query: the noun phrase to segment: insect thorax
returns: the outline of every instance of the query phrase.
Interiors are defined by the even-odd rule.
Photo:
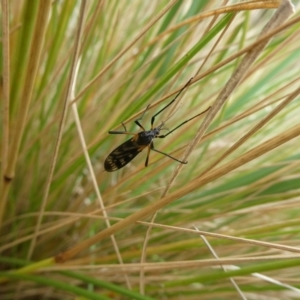
[[[160,131],[160,129],[158,128],[154,128],[154,129],[146,131],[145,131],[138,133],[138,137],[136,141],[138,145],[149,145],[154,138],[159,135]]]

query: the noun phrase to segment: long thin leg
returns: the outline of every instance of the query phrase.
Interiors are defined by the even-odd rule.
[[[173,129],[166,134],[164,135],[160,135],[155,138],[164,138],[170,134],[183,125],[195,118],[199,116],[208,111],[211,107],[208,107],[207,109],[199,114],[198,114],[187,120],[183,122]]]
[[[137,133],[128,132],[124,123],[123,121],[122,123],[121,123],[124,129],[124,131],[110,131],[107,133],[112,134],[130,134],[134,135]],[[145,131],[145,128],[139,123],[139,119],[140,121],[144,116],[150,105],[148,105],[143,113],[141,117],[134,121],[137,125]]]
[[[150,149],[151,150],[150,146],[148,146],[147,157],[146,156],[145,167],[149,166],[148,165],[150,153]]]
[[[153,124],[155,120],[155,117],[163,111],[173,103],[178,97],[184,89],[188,86],[191,81],[192,81],[193,77],[185,84],[185,85],[178,93],[172,101],[159,111],[153,116],[152,115],[151,122],[151,129],[153,129]]]
[[[137,125],[145,131],[145,128],[140,124],[139,120],[141,120],[144,116],[150,105],[150,103],[146,108],[141,117],[137,119],[134,121],[136,124]]]
[[[123,122],[121,123],[124,129],[124,131],[110,131],[107,133],[112,134],[136,134],[134,133],[128,132],[124,123]]]
[[[107,133],[112,134],[125,134],[134,135],[137,133],[135,132],[136,133],[124,131],[110,131]]]
[[[168,154],[158,150],[154,148],[154,146],[153,141],[150,146],[151,147],[151,151],[152,150],[159,153],[164,155],[178,162],[183,164],[187,164],[187,161],[182,161],[178,159],[177,159],[172,156]]]
[[[123,127],[125,132],[127,131],[126,127],[123,121],[122,123],[121,123]]]

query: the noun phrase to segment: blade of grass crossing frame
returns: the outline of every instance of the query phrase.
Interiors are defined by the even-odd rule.
[[[132,109],[128,109],[127,114],[126,112],[125,118],[133,114],[133,110],[135,111],[140,108],[162,87],[174,76],[176,75],[178,71],[182,69],[198,52],[205,47],[205,45],[211,41],[227,24],[230,20],[233,14],[234,13],[229,13],[223,17],[219,23],[215,26],[187,53],[162,77],[160,81],[153,85],[139,100],[136,106]]]

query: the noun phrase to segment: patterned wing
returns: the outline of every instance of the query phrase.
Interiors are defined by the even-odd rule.
[[[137,145],[136,140],[136,135],[119,146],[109,154],[104,163],[104,167],[107,172],[112,172],[117,170],[123,167],[127,164],[143,150],[143,149],[148,146],[142,145],[144,146]]]

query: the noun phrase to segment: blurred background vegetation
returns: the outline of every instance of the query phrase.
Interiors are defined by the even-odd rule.
[[[150,106],[141,122],[148,131],[151,117],[169,102],[192,76],[194,80],[177,102],[157,117],[155,126],[165,122],[165,133],[184,121],[212,106],[245,56],[244,48],[251,46],[275,13],[280,1],[203,1],[193,0],[51,1],[1,0],[1,117],[0,290],[1,299],[264,299],[296,299],[300,298],[299,255],[300,196],[299,131],[300,99],[297,91],[299,87],[300,49],[299,1],[293,1],[295,11],[286,21],[287,26],[275,34],[243,77],[215,117],[209,120],[209,126],[200,142],[196,143],[184,166],[156,152],[151,151],[149,165],[145,169],[146,149],[121,170],[110,173],[104,171],[103,162],[110,152],[131,137],[126,135],[109,135],[108,130],[123,130],[122,121],[130,132],[141,131],[133,122]],[[201,128],[206,112],[163,139],[156,139],[154,147],[182,160],[188,148]],[[87,245],[83,242],[123,219],[129,220],[125,225],[112,231],[113,237],[104,236]],[[222,155],[255,126],[259,128],[226,157]],[[65,263],[60,263],[57,255],[76,246],[81,250],[74,255],[64,256]],[[163,196],[169,200],[168,205],[160,205],[156,217],[151,218]],[[140,210],[147,217],[136,223]],[[279,112],[273,117],[267,118],[280,104]]]

